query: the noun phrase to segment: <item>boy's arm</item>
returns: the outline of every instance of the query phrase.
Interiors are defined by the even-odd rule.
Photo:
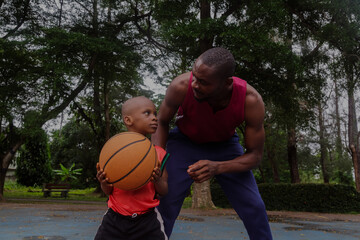
[[[113,189],[113,185],[108,183],[108,178],[106,178],[106,173],[101,169],[99,163],[97,163],[97,174],[96,176],[98,180],[100,183],[102,191],[107,195],[110,195],[112,193]]]
[[[155,198],[158,198],[167,194],[168,192],[168,184],[167,180],[168,178],[168,174],[165,167],[167,161],[169,157],[169,155],[165,150],[158,146],[155,146],[156,152],[159,159],[162,159],[161,162],[159,160],[156,167],[154,168],[151,180],[154,183],[156,194]]]
[[[160,197],[165,196],[168,192],[168,181],[167,183],[168,175],[166,169],[164,169],[161,177],[158,178],[154,183],[156,194]]]

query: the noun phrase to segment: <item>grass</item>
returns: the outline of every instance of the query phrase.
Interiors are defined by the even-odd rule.
[[[6,181],[4,187],[4,195],[5,199],[29,199],[42,200],[57,200],[61,199],[71,201],[86,201],[105,202],[108,197],[102,197],[99,193],[95,193],[95,188],[79,189],[70,189],[67,199],[61,197],[60,192],[51,193],[51,197],[46,198],[43,196],[42,187],[28,187],[18,184],[14,181]]]
[[[14,181],[6,181],[4,187],[4,197],[9,201],[20,201],[24,199],[29,201],[34,200],[63,200],[64,202],[73,201],[77,201],[100,202],[106,202],[107,197],[102,197],[100,193],[95,193],[95,188],[79,189],[70,189],[68,196],[66,199],[60,196],[60,192],[51,193],[51,197],[46,198],[43,196],[42,187],[27,187],[19,184]],[[187,197],[184,201],[183,208],[191,208],[191,197]]]

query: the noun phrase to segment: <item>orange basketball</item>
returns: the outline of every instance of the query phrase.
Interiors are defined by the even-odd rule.
[[[155,148],[148,138],[141,134],[133,132],[123,132],[112,137],[104,144],[99,157],[99,162],[100,168],[104,170],[109,181],[107,181],[116,187],[123,190],[134,190],[139,188],[148,183],[151,177],[158,160]]]

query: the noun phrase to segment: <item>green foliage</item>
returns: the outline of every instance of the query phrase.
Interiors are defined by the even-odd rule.
[[[44,198],[42,190],[42,186],[27,187],[13,181],[6,181],[4,186],[5,190],[4,195],[7,201],[17,202],[18,201],[24,201],[25,198],[27,203],[31,202],[32,199],[39,199],[44,200]],[[91,201],[106,202],[107,196],[102,196],[98,193],[95,193],[96,188],[75,189],[71,188],[70,193],[69,191],[67,199],[61,198],[61,200],[65,202],[74,200],[78,201]],[[59,200],[60,194],[56,192],[51,194],[51,196],[46,198],[48,200]]]
[[[332,176],[331,180],[334,182],[341,184],[349,185],[353,185],[355,184],[352,175],[351,171],[345,172],[340,170],[336,170],[334,174]]]
[[[74,169],[75,165],[75,163],[74,163],[68,168],[64,167],[60,162],[60,170],[53,170],[53,172],[57,175],[61,177],[61,182],[69,182],[72,180],[76,180],[77,178],[76,174],[77,175],[80,175],[82,171],[82,169]]]
[[[145,95],[153,98],[152,93],[141,89],[142,79],[149,72],[154,73],[159,70],[161,76],[156,80],[165,82],[182,73],[191,69],[193,63],[204,48],[200,45],[206,40],[206,47],[219,46],[228,48],[233,54],[237,64],[236,75],[246,80],[260,92],[266,105],[266,141],[261,169],[253,170],[258,183],[279,181],[289,182],[289,169],[287,159],[287,125],[299,132],[303,131],[317,133],[314,105],[321,101],[328,104],[332,102],[322,92],[328,78],[329,56],[325,56],[326,51],[336,49],[342,53],[333,68],[340,82],[338,87],[358,89],[359,23],[359,1],[285,1],[281,0],[265,1],[206,1],[211,5],[209,17],[200,17],[202,2],[186,0],[182,1],[165,0],[159,1],[87,1],[81,2],[65,0],[63,6],[72,6],[72,11],[60,10],[55,1],[11,1],[3,1],[0,5],[1,36],[0,41],[0,155],[4,156],[17,142],[25,140],[25,144],[20,153],[21,161],[19,169],[24,176],[40,166],[32,164],[52,158],[51,166],[69,166],[73,163],[84,170],[73,183],[79,187],[96,186],[95,167],[99,152],[107,137],[123,130],[121,119],[121,105],[127,99],[136,95]],[[74,119],[60,131],[54,134],[49,151],[39,152],[37,160],[24,153],[44,148],[33,139],[48,120],[56,118],[68,105]],[[302,136],[298,135],[297,144],[300,175],[304,182],[318,181],[321,176],[317,147],[300,146]],[[346,151],[329,149],[327,164],[331,182],[352,184],[352,162]],[[345,68],[353,68],[354,82],[343,83]],[[318,136],[314,135],[305,140],[305,145],[313,144]],[[47,163],[42,165],[48,173],[50,168]],[[276,167],[279,179],[273,179]],[[318,65],[325,69],[318,72]],[[331,148],[331,135],[329,135],[329,144]]]
[[[26,186],[32,186],[36,185],[41,186],[45,182],[51,181],[52,176],[50,160],[48,157],[47,146],[47,136],[43,129],[39,130],[34,130],[32,136],[28,137],[24,144],[19,152],[19,156],[16,160],[16,164],[17,166],[15,174],[16,174],[18,183],[22,184]]]
[[[356,212],[360,212],[360,195],[353,186],[343,185],[321,184],[260,184],[259,189],[268,210],[284,210],[299,211],[322,212],[335,212],[339,213]]]
[[[71,166],[74,162],[78,168],[83,169],[77,179],[72,181],[72,186],[80,188],[93,187],[97,186],[97,181],[95,177],[96,173],[96,163],[98,160],[98,153],[96,137],[89,127],[85,124],[81,122],[77,122],[71,119],[61,130],[61,136],[59,130],[53,133],[50,145],[52,160],[52,165],[54,169],[58,167],[61,164],[65,166]]]
[[[324,212],[341,213],[360,212],[360,193],[357,192],[353,186],[345,185],[323,184],[291,184],[282,183],[278,184],[258,184],[259,190],[267,210],[301,211],[312,212]],[[218,207],[229,208],[231,207],[219,184],[215,182],[211,185],[212,197],[214,204]]]
[[[262,162],[260,166],[261,170],[259,169],[254,169],[253,172],[257,182],[257,183],[284,182],[290,182],[290,175],[288,170],[287,151],[287,135],[285,131],[280,127],[275,118],[272,114],[273,107],[270,103],[267,107],[264,127],[265,129],[265,145]],[[276,177],[275,171],[278,173]]]

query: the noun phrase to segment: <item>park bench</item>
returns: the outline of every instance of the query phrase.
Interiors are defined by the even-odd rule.
[[[43,188],[42,190],[44,194],[44,197],[49,197],[51,196],[51,192],[61,192],[61,197],[62,197],[66,198],[70,189],[70,184],[68,183],[45,183],[43,184]]]

